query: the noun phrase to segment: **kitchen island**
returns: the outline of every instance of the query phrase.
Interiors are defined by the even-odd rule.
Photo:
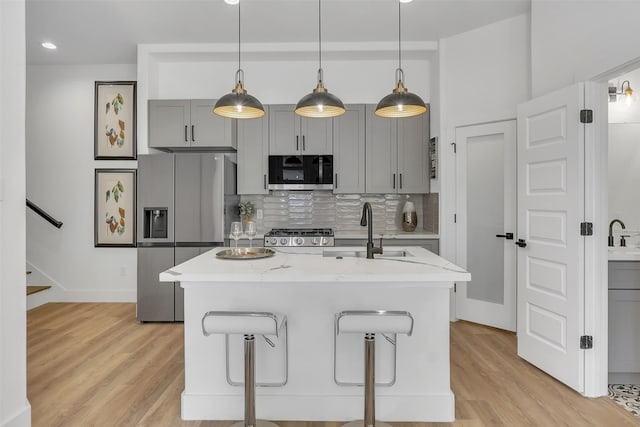
[[[226,344],[224,335],[203,336],[201,323],[203,315],[210,310],[265,311],[282,313],[288,317],[288,333],[286,343],[281,336],[274,349],[269,349],[262,339],[256,338],[256,377],[258,383],[287,384],[275,387],[258,387],[256,394],[256,414],[262,419],[336,421],[363,418],[363,387],[337,384],[363,382],[363,337],[352,333],[335,337],[334,321],[336,313],[346,310],[401,310],[411,312],[415,322],[412,336],[397,335],[397,363],[394,363],[393,346],[380,336],[376,343],[376,382],[391,385],[376,387],[376,419],[391,421],[452,421],[454,417],[454,396],[450,387],[449,339],[449,297],[454,281],[470,281],[470,273],[425,249],[417,247],[393,247],[372,259],[353,256],[364,248],[277,248],[275,256],[256,260],[225,260],[216,258],[217,248],[161,273],[160,281],[179,281],[185,292],[185,388],[182,395],[182,419],[238,420],[243,416],[243,389],[227,382],[242,382],[242,336],[229,336],[229,367],[226,366]],[[282,363],[287,352],[288,366]]]

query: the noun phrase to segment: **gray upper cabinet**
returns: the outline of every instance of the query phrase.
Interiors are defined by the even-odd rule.
[[[242,120],[238,120],[238,139],[237,154],[238,158],[237,175],[237,186],[238,194],[268,194],[267,185],[269,145],[269,122],[267,117],[270,113],[266,116],[258,119]]]
[[[333,119],[333,142],[334,164],[334,193],[365,193],[365,104],[346,105],[346,113]]]
[[[428,113],[416,117],[396,119],[382,118],[375,115],[375,105],[366,105],[366,112],[366,193],[429,193],[428,159],[429,119]]]
[[[236,149],[236,120],[220,117],[212,113],[216,100],[149,100],[149,147],[168,151],[186,149],[209,149],[213,150],[222,149]]]
[[[280,105],[269,105],[269,154],[274,155],[332,154],[333,142],[332,119],[318,118],[308,118],[297,116],[294,111],[296,105],[290,104],[282,104]]]

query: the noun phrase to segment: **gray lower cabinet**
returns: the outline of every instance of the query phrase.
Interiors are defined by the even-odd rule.
[[[268,122],[269,111],[267,115],[259,119],[243,120],[239,120],[237,126],[237,156],[238,160],[237,167],[237,188],[238,194],[268,194],[267,185],[269,148],[269,120]]]
[[[417,246],[422,247],[436,254],[439,254],[439,239],[405,239],[383,238],[383,247],[404,246]],[[348,246],[365,247],[368,239],[351,239],[335,238],[335,247],[344,247]],[[373,241],[377,247],[379,244],[379,237]]]
[[[169,151],[184,149],[236,149],[236,121],[215,115],[212,110],[217,100],[213,99],[199,99],[195,100],[149,100],[149,147]]]
[[[609,261],[609,280],[608,303],[609,314],[608,331],[609,340],[608,347],[609,383],[615,383],[636,384],[640,383],[640,262],[626,261]]]
[[[159,282],[159,273],[168,269],[174,266],[174,247],[138,247],[137,252],[138,261],[137,263],[138,267],[137,278],[138,282],[137,289],[137,318],[141,321],[165,321],[174,319],[174,291],[175,287],[174,283]]]
[[[345,105],[346,113],[333,119],[334,187],[333,193],[339,194],[352,193],[365,193],[365,104]]]

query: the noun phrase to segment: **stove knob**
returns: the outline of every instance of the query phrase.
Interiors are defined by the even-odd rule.
[[[318,245],[320,243],[320,239],[317,237],[313,237],[311,242],[313,246],[314,245]]]
[[[286,238],[281,238],[280,240],[280,244],[284,246],[288,244],[288,239]]]
[[[272,237],[268,239],[268,244],[272,246],[278,245],[277,244],[278,240],[276,239],[278,238]]]
[[[321,238],[321,245],[327,245],[328,243],[328,239],[326,237],[322,237],[324,238]]]
[[[303,244],[303,239],[300,237],[296,237],[294,241],[295,244],[299,246]]]

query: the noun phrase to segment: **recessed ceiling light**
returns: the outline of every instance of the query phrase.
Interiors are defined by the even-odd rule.
[[[225,2],[226,3],[231,5],[235,5],[239,3],[241,1],[239,0],[224,0]]]
[[[414,1],[412,0],[399,0],[400,3],[408,3]]]
[[[50,42],[44,42],[41,44],[44,48],[54,50],[58,47],[56,45]]]

